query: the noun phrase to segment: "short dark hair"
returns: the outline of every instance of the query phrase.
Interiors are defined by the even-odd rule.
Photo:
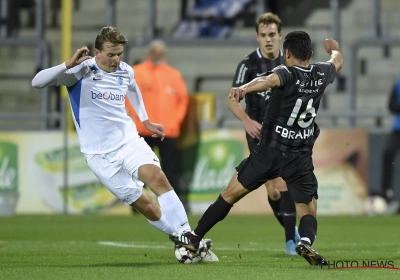
[[[268,25],[274,23],[277,25],[278,32],[280,33],[282,24],[281,20],[278,15],[271,13],[264,13],[258,17],[255,23],[255,26],[257,34],[259,30],[258,29],[260,24],[263,24]]]
[[[95,48],[101,51],[105,42],[109,42],[116,46],[117,45],[121,44],[126,46],[127,40],[123,34],[116,28],[111,26],[108,27],[103,27],[100,31],[100,33],[96,36],[95,43]]]
[[[285,37],[283,44],[283,49],[286,50],[286,49],[290,51],[293,55],[293,56],[302,61],[305,61],[309,59],[312,51],[311,39],[310,37],[306,32],[302,31],[295,31],[288,33]]]

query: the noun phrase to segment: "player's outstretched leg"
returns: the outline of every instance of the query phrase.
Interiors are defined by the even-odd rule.
[[[157,229],[167,234],[169,234],[175,231],[175,229],[169,222],[163,214],[154,198],[149,194],[150,193],[143,188],[142,195],[135,202],[131,204],[131,207],[137,209],[140,213],[144,215],[150,224]]]
[[[150,164],[145,164],[140,166],[138,170],[138,178],[148,186],[152,192],[154,192],[157,196],[160,208],[168,222],[174,227],[174,231],[180,233],[191,230],[187,216],[184,207],[182,203],[170,184],[165,175],[159,166]]]

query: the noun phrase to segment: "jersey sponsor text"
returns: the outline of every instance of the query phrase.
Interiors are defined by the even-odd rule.
[[[305,87],[309,86],[314,87],[323,85],[323,83],[322,79],[317,79],[319,80],[306,80],[308,81],[301,80],[297,80],[296,85],[299,85],[301,87]]]
[[[281,126],[277,125],[275,129],[275,132],[278,133],[281,137],[289,139],[306,139],[314,135],[314,126],[311,127],[313,128],[308,128],[296,131],[292,130],[290,130]]]
[[[98,93],[91,91],[92,95],[92,99],[96,99],[113,100],[118,100],[116,101],[124,100],[125,96],[122,94],[114,94],[110,92]]]

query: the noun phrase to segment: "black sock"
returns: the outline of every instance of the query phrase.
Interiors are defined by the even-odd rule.
[[[223,199],[221,195],[219,195],[219,196],[215,202],[209,206],[209,207],[204,213],[200,219],[197,226],[194,230],[195,234],[202,238],[203,238],[208,231],[217,223],[225,218],[229,212],[233,205],[228,203]]]
[[[281,192],[280,204],[282,215],[281,215],[284,223],[286,242],[290,240],[294,240],[296,221],[296,210],[294,201],[292,200],[290,195],[288,191],[284,191],[286,192]]]
[[[311,244],[309,245],[312,245],[315,239],[317,232],[317,221],[315,217],[311,215],[305,215],[300,219],[299,228],[299,234],[301,238],[305,237],[309,238]]]
[[[272,210],[275,216],[281,225],[284,227],[284,222],[282,216],[280,205],[280,199],[279,199],[275,201],[273,200],[268,196],[268,200]]]

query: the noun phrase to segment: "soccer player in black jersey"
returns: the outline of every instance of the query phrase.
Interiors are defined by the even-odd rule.
[[[259,47],[254,51],[248,55],[238,64],[232,87],[238,87],[243,85],[258,77],[266,76],[268,72],[280,65],[284,64],[284,60],[283,51],[279,49],[279,44],[282,37],[281,28],[282,23],[280,19],[277,15],[270,13],[265,13],[258,17],[255,23],[257,41],[259,42]],[[276,178],[265,183],[268,194],[268,201],[276,217],[285,230],[286,253],[289,255],[297,255],[295,248],[299,240],[299,235],[296,226],[296,216],[295,205],[288,192],[285,182],[280,178]],[[242,122],[245,129],[249,152],[253,151],[259,141],[262,122],[270,95],[270,90],[268,90],[245,96],[246,110],[236,104],[229,99],[228,106],[232,113]]]
[[[317,234],[317,222],[316,217],[318,193],[318,183],[313,171],[312,152],[313,145],[319,134],[319,129],[315,121],[321,98],[327,86],[333,82],[337,71],[342,68],[343,62],[338,43],[332,39],[326,39],[324,47],[330,57],[330,61],[310,64],[310,60],[312,56],[311,40],[308,34],[302,31],[295,31],[290,33],[285,37],[283,45],[286,66],[278,66],[267,76],[257,78],[240,87],[231,89],[230,96],[236,103],[246,95],[272,88],[270,98],[262,126],[260,140],[254,151],[236,167],[236,171],[227,186],[213,204],[208,208],[200,219],[197,226],[192,232],[188,232],[181,235],[173,233],[169,236],[172,241],[193,251],[197,250],[201,238],[217,223],[225,218],[234,204],[250,192],[256,189],[265,182],[274,178],[281,177],[285,180],[290,194],[295,202],[297,215],[300,221],[299,226],[300,241],[296,247],[297,253],[308,261],[310,265],[326,265],[327,261],[311,247]]]

